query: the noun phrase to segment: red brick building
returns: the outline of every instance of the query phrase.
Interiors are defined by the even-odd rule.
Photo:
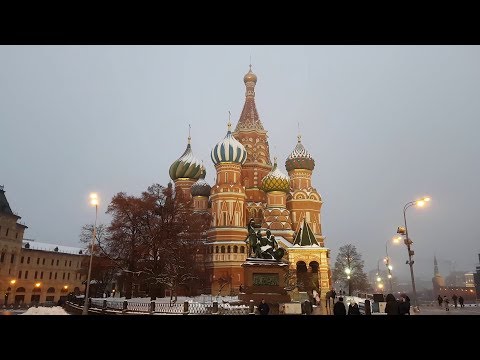
[[[174,181],[176,190],[186,194],[190,191],[196,211],[209,211],[212,216],[212,223],[208,232],[204,262],[208,290],[213,294],[223,294],[236,293],[244,280],[242,264],[248,256],[246,243],[247,231],[247,224],[252,218],[262,231],[270,230],[280,246],[286,250],[284,260],[289,262],[290,270],[300,278],[314,279],[306,290],[314,289],[328,291],[331,285],[329,265],[329,250],[325,248],[322,233],[320,213],[323,199],[311,183],[311,177],[316,163],[301,142],[301,136],[297,135],[297,141],[292,152],[285,162],[288,176],[281,171],[276,162],[271,162],[267,132],[260,119],[255,102],[255,89],[258,80],[251,68],[243,78],[246,89],[244,106],[234,131],[229,118],[226,136],[213,147],[211,156],[216,172],[215,183],[211,187],[205,181],[205,170],[198,159],[194,157],[189,138],[187,148],[182,156],[170,166],[170,177]],[[311,233],[314,238],[309,241],[294,241],[296,233]]]

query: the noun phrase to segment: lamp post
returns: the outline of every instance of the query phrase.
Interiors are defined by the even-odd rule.
[[[389,241],[387,240],[385,244],[386,256],[384,260],[388,273],[387,278],[388,276],[389,281],[390,291],[393,295],[392,275],[392,273],[391,272],[393,268],[391,264],[390,263],[390,258],[388,254],[388,245]],[[400,237],[396,237],[392,239],[394,243],[399,243],[397,242],[401,239]]]
[[[423,197],[423,198],[406,203],[403,209],[404,223],[404,228],[399,227],[396,232],[405,236],[404,242],[407,247],[408,255],[409,259],[406,263],[409,265],[410,269],[411,278],[414,302],[414,311],[419,311],[417,296],[415,285],[415,281],[414,277],[413,268],[414,261],[411,259],[415,252],[411,248],[411,244],[413,243],[409,238],[408,234],[408,230],[406,218],[406,210],[410,207],[416,205],[420,207],[424,207],[425,203],[431,201],[430,197]]]
[[[13,305],[15,302],[15,285],[17,282],[17,280],[13,279],[11,280],[10,281],[10,286],[11,290],[10,294],[11,293],[13,298],[12,301]],[[6,305],[8,305],[6,301],[5,304]]]
[[[96,229],[98,209],[98,201],[97,194],[95,193],[91,193],[90,196],[90,204],[94,206],[95,206],[95,221],[93,230],[93,234],[91,243],[90,256],[88,272],[87,278],[86,291],[84,302],[84,306],[83,310],[82,315],[88,315],[88,302],[90,282],[91,272],[93,257],[93,248],[95,243],[96,233]]]
[[[382,279],[381,277],[379,263],[380,263],[380,259],[378,260],[377,261],[377,269],[376,278],[377,288],[381,290],[383,289]]]

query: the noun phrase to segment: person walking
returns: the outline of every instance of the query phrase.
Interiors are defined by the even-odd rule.
[[[440,294],[439,294],[437,298],[438,303],[440,307],[442,306],[443,300]]]
[[[445,295],[443,299],[443,304],[444,302],[445,306],[446,311],[449,311],[449,301],[446,295]]]
[[[325,306],[328,312],[329,308],[330,310],[330,305],[331,291],[327,291],[325,295]]]
[[[465,307],[464,306],[464,298],[461,296],[459,296],[458,300],[461,308]]]
[[[268,304],[265,301],[265,299],[262,299],[260,305],[259,304],[258,309],[261,315],[268,315],[270,309]]]
[[[458,298],[456,294],[455,293],[452,297],[453,303],[454,303],[454,307],[457,308],[457,304]]]
[[[400,313],[399,308],[399,304],[395,298],[393,294],[389,293],[388,295],[387,293],[386,300],[385,313],[388,315],[399,315]]]
[[[347,315],[347,313],[345,305],[343,301],[343,297],[339,297],[337,302],[334,304],[333,311],[333,315]]]
[[[335,289],[331,289],[331,293],[330,297],[332,298],[334,303],[335,303],[336,296],[336,292]]]
[[[348,315],[361,315],[360,312],[358,304],[354,301],[351,301],[348,308]]]
[[[402,315],[410,315],[410,309],[411,305],[410,302],[410,298],[405,294],[401,294],[400,300],[399,303],[399,314]]]

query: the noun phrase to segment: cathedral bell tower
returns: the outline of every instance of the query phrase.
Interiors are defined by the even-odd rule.
[[[246,87],[245,100],[243,109],[233,135],[243,145],[246,150],[247,154],[246,160],[241,169],[242,182],[245,187],[246,199],[246,215],[247,223],[252,217],[256,224],[261,224],[264,216],[263,210],[267,200],[266,194],[261,189],[262,179],[272,170],[272,165],[270,160],[269,147],[267,133],[264,129],[259,117],[255,102],[255,88],[257,81],[257,76],[252,72],[250,64],[250,69],[244,77],[244,83]]]

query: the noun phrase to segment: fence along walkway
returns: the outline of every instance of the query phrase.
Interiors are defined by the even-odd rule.
[[[114,301],[103,299],[91,299],[91,308],[106,310],[110,310],[126,312],[133,312],[149,314],[155,313],[172,314],[185,314],[208,315],[212,314],[225,315],[249,315],[251,310],[248,305],[231,305],[228,303],[219,304],[217,301],[201,303],[195,302],[190,303],[186,301],[183,303],[168,303],[155,301],[145,302],[122,300]]]

